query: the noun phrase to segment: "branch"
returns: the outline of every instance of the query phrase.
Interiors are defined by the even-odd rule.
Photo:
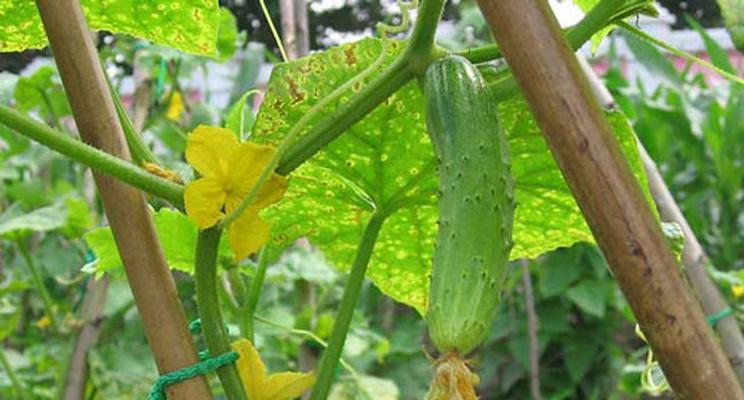
[[[561,35],[559,26],[546,1],[498,0],[479,0],[478,4],[491,28],[531,108],[547,142],[616,278],[663,369],[670,384],[681,398],[709,398],[744,399],[744,393],[720,348],[714,340],[704,314],[679,273],[676,261],[623,155],[622,151],[589,88],[572,51]]]
[[[541,400],[539,365],[538,321],[535,305],[534,296],[528,260],[522,259],[520,262],[522,272],[526,312],[527,316],[529,344],[529,360],[530,368],[529,372],[530,382],[530,391],[532,396],[532,400]]]
[[[210,357],[217,356],[232,351],[227,334],[224,330],[224,324],[220,309],[218,292],[217,267],[218,248],[222,230],[217,228],[212,228],[200,231],[197,239],[195,261],[195,278],[196,298],[204,336]],[[217,373],[226,395],[229,400],[245,400],[245,392],[236,368],[234,364],[228,364],[217,369]]]
[[[317,379],[310,396],[310,400],[325,400],[330,390],[336,371],[357,302],[364,280],[365,273],[377,238],[385,218],[383,214],[374,213],[370,218],[358,247],[356,256],[346,285],[339,309],[337,313],[328,347],[323,354]]]
[[[175,183],[152,174],[123,159],[98,149],[38,122],[23,114],[4,105],[0,105],[0,123],[27,137],[93,169],[98,172],[112,176],[137,188],[164,199],[178,207],[182,207],[183,199],[183,187]]]

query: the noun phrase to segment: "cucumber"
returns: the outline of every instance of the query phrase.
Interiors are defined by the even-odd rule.
[[[467,59],[457,56],[448,56],[431,63],[426,72],[424,82],[428,130],[438,162],[439,181],[439,212],[437,244],[434,254],[427,317],[430,336],[439,352],[449,354],[465,355],[477,347],[485,337],[495,318],[510,252],[514,211],[514,187],[505,135],[499,124],[496,101],[479,72]]]

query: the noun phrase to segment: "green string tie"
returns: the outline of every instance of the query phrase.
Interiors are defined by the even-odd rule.
[[[237,352],[233,352],[224,353],[212,358],[207,358],[195,364],[170,372],[159,377],[153,386],[146,400],[167,400],[166,391],[167,386],[201,375],[211,372],[221,367],[235,362],[239,356]]]
[[[198,353],[200,361],[192,365],[159,376],[153,385],[148,395],[147,400],[167,400],[166,389],[168,386],[200,375],[204,375],[226,365],[233,363],[239,358],[239,354],[234,351],[229,352],[210,358],[207,350],[203,350]],[[197,334],[201,331],[202,321],[198,318],[189,323],[189,329],[192,334]]]
[[[707,317],[708,321],[708,323],[712,326],[714,326],[723,319],[733,314],[733,310],[729,307],[728,307],[724,309],[715,314],[711,315]]]

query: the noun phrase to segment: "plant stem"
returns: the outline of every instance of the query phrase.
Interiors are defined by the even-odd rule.
[[[357,253],[348,279],[334,325],[328,347],[323,354],[320,364],[317,380],[310,397],[311,400],[325,400],[329,393],[350,325],[358,298],[360,294],[366,271],[376,240],[385,218],[384,214],[377,211],[370,218],[358,247]]]
[[[224,330],[224,325],[219,304],[217,286],[217,264],[218,248],[222,229],[214,228],[199,231],[196,247],[195,262],[195,276],[196,298],[202,325],[202,329],[210,356],[214,356],[232,351],[227,334]],[[226,395],[229,400],[246,400],[245,392],[236,368],[232,363],[218,369],[217,373]]]
[[[707,68],[728,80],[737,84],[744,85],[744,79],[743,79],[720,68],[706,61],[679,49],[678,49],[663,41],[656,38],[642,30],[624,21],[618,21],[617,25],[628,32],[650,43],[668,51],[674,55]]]
[[[15,395],[13,398],[20,399],[24,392],[23,387],[5,354],[4,348],[0,353],[0,364],[2,364],[12,384]]]
[[[27,265],[32,277],[33,282],[41,297],[48,317],[54,330],[57,331],[59,328],[54,312],[54,304],[42,278],[41,273],[37,266],[34,262],[29,252],[24,239],[19,237],[16,242],[22,256]]]
[[[442,4],[440,0],[428,1],[424,0],[421,5],[408,48],[396,61],[359,92],[352,96],[349,101],[331,112],[313,126],[298,140],[287,148],[276,170],[280,175],[287,175],[360,120],[422,70],[434,58],[445,53],[434,48],[433,39]],[[567,38],[573,49],[578,49],[597,32],[611,22],[623,5],[624,0],[603,0],[589,12],[581,21],[567,32]],[[470,50],[464,56],[473,58],[474,62],[486,61],[500,56],[500,51],[496,45]],[[507,78],[500,89],[509,97],[519,90],[513,78]],[[424,45],[431,39],[430,47]]]
[[[4,105],[0,105],[0,122],[22,135],[30,138],[99,172],[110,175],[137,188],[164,199],[181,209],[183,202],[183,187],[175,183],[152,174],[122,159],[95,148],[36,121],[31,118]]]
[[[264,247],[259,254],[259,256],[256,268],[256,272],[250,284],[245,305],[243,312],[244,324],[244,334],[252,343],[254,340],[254,318],[263,284],[268,263],[267,249]]]
[[[247,295],[244,281],[239,270],[237,266],[231,266],[228,270],[226,267],[226,273],[227,277],[235,303],[240,308],[244,307]]]
[[[539,360],[538,325],[538,318],[535,307],[535,302],[529,266],[529,262],[526,258],[519,261],[522,273],[525,302],[525,306],[527,317],[529,345],[529,363],[530,367],[529,371],[530,385],[530,389],[532,400],[542,400],[542,395],[540,389]]]
[[[107,73],[103,69],[107,84],[110,91],[115,108],[125,136],[126,141],[135,163],[141,164],[147,162],[158,165],[163,165],[144,142],[136,130],[122,102],[117,90],[114,87]]]
[[[327,114],[324,118],[310,128],[303,136],[288,147],[275,172],[283,175],[287,175],[368,114],[381,103],[414,77],[414,73],[408,66],[407,60],[399,58],[379,75],[346,102]]]
[[[423,73],[435,54],[435,46],[434,42],[437,27],[442,15],[445,2],[444,0],[422,0],[418,10],[418,15],[406,50],[402,57],[409,60],[411,68],[419,74]]]

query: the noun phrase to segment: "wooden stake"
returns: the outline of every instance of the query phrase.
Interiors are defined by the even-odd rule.
[[[199,362],[170,271],[164,257],[143,193],[111,177],[95,174],[95,180],[123,262],[159,372],[165,373]],[[98,148],[127,160],[130,156],[101,67],[97,52],[93,44],[78,0],[36,0],[44,27],[71,106],[78,130],[83,140]],[[171,386],[168,392],[170,400],[212,399],[206,379],[202,376]]]
[[[591,92],[575,56],[562,36],[559,26],[546,0],[478,0],[479,5],[539,124],[548,144],[617,280],[663,369],[670,384],[680,399],[744,399],[744,395],[729,364],[720,348],[714,340],[704,314],[682,279],[679,268],[610,128]]]

